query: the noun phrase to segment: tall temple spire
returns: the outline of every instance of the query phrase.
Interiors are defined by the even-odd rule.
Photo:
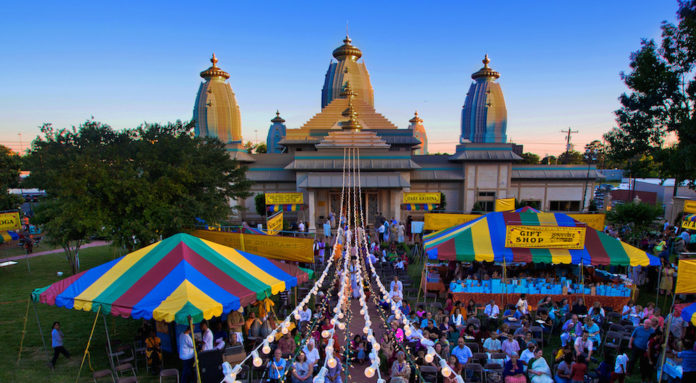
[[[322,98],[321,105],[322,109],[331,103],[334,99],[342,97],[343,85],[350,80],[353,89],[358,91],[359,95],[356,101],[360,100],[374,107],[374,93],[370,81],[369,75],[364,62],[357,62],[362,56],[361,50],[352,44],[351,38],[346,34],[343,44],[333,51],[333,56],[337,61],[332,61],[326,73],[324,85],[322,89]]]
[[[278,143],[285,137],[287,129],[285,125],[285,121],[280,115],[278,109],[276,112],[276,116],[271,120],[272,124],[270,125],[266,141],[267,153],[281,153],[283,150],[282,146]]]
[[[195,123],[195,136],[210,137],[216,137],[224,143],[229,145],[240,144],[242,140],[241,131],[241,119],[239,107],[234,93],[230,85],[226,80],[231,76],[217,66],[218,59],[214,53],[210,60],[213,65],[199,74],[205,81],[200,85],[194,109],[193,116]]]
[[[489,67],[490,61],[487,53],[482,61],[484,66],[470,76],[474,81],[470,87],[466,97],[462,112],[461,131],[460,142],[489,143],[507,143],[506,131],[507,127],[507,112],[502,90],[496,80],[500,78],[500,73]]]
[[[414,155],[423,155],[428,154],[428,141],[426,132],[423,123],[423,119],[419,117],[419,113],[415,110],[413,118],[409,120],[409,129],[413,131],[413,136],[421,142],[421,144],[418,148],[414,150]]]

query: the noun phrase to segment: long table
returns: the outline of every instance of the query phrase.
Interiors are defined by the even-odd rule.
[[[623,306],[627,304],[631,297],[596,296],[579,294],[559,295],[527,294],[527,300],[534,309],[542,299],[549,296],[555,301],[560,301],[564,298],[568,299],[570,305],[579,298],[583,298],[587,308],[591,307],[595,301],[599,301],[603,307],[611,307],[614,311],[621,312]],[[478,304],[485,304],[492,300],[494,300],[501,310],[501,314],[504,311],[503,304],[515,304],[519,298],[520,294],[509,293],[509,294],[475,293],[457,292],[452,294],[454,301],[460,301],[465,306],[471,298]]]

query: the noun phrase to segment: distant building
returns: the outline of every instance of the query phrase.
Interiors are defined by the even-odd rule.
[[[378,215],[404,220],[409,214],[418,220],[424,212],[409,210],[411,206],[402,204],[404,192],[441,192],[446,196],[448,212],[469,212],[475,207],[482,210],[492,210],[495,199],[513,197],[550,211],[574,211],[587,210],[597,180],[602,178],[593,165],[520,165],[522,146],[507,142],[507,113],[501,87],[496,81],[501,75],[489,67],[490,60],[485,56],[483,67],[472,75],[474,82],[469,89],[462,112],[460,143],[452,155],[428,155],[428,141],[423,121],[417,113],[406,128],[400,128],[375,110],[374,93],[365,64],[361,61],[362,53],[347,36],[342,45],[333,51],[334,60],[329,64],[321,94],[321,110],[298,128],[287,128],[279,113],[272,121],[267,139],[268,153],[249,155],[238,151],[242,140],[236,125],[227,128],[215,115],[232,115],[239,110],[225,76],[212,74],[223,72],[215,64],[200,75],[207,79],[201,86],[195,111],[197,134],[201,136],[230,137],[229,149],[231,155],[248,167],[247,176],[253,182],[252,193],[299,192],[304,193],[304,207],[297,213],[297,218],[308,221],[310,229],[314,230],[321,219],[339,213],[345,146],[361,147],[359,160],[361,196],[368,224],[374,224]],[[242,218],[252,223],[263,219],[256,214],[253,197],[238,202],[246,207]],[[222,107],[218,98],[210,99],[207,83],[214,80],[225,96]],[[229,119],[231,125],[239,120]]]

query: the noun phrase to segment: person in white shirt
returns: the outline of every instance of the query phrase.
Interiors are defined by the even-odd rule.
[[[621,349],[616,357],[614,371],[610,380],[614,381],[623,382],[625,378],[627,370],[627,366],[629,358],[626,354],[624,349],[622,347]]]
[[[305,231],[305,226],[304,222],[300,221],[298,225],[298,229],[300,233],[304,233]]]
[[[183,333],[179,335],[178,343],[179,349],[179,357],[182,362],[182,373],[181,371],[182,382],[189,382],[193,376],[194,356],[194,346],[193,341],[190,334],[191,332],[190,327],[187,326]]]
[[[200,325],[201,330],[202,334],[202,346],[201,351],[208,351],[213,349],[213,335],[211,330],[209,329],[207,321],[204,320]]]
[[[399,260],[395,265],[396,270],[397,269],[404,270],[405,265],[403,260]]]
[[[303,328],[303,326],[311,321],[312,313],[311,309],[306,305],[305,304],[304,309],[299,309],[299,315],[300,317],[299,322],[300,328]]]
[[[526,294],[521,294],[516,306],[519,309],[522,314],[526,315],[529,313],[528,308],[528,303],[526,299]]]
[[[536,345],[534,341],[531,341],[527,343],[527,347],[520,355],[519,359],[522,363],[524,365],[524,369],[526,372],[528,363],[534,356],[536,348]]]
[[[495,319],[497,319],[499,315],[500,311],[498,306],[496,305],[494,300],[491,300],[484,310],[484,314],[490,318]]]
[[[403,285],[401,281],[400,282],[398,276],[394,275],[393,279],[394,280],[390,282],[390,290],[394,290],[394,286],[397,285],[398,285],[399,290],[403,291]]]
[[[589,333],[584,330],[581,337],[577,337],[574,344],[574,348],[577,355],[584,355],[589,360],[592,354],[593,350],[593,342],[589,338]]]
[[[315,346],[314,339],[310,338],[305,346],[304,345],[303,351],[306,355],[307,361],[313,368],[318,367],[318,362],[320,358],[319,350]]]
[[[497,333],[493,331],[490,335],[490,337],[485,340],[483,344],[484,352],[491,354],[492,353],[497,353],[501,352],[502,346],[501,341],[497,338],[499,337]]]
[[[451,316],[450,321],[453,326],[458,329],[464,326],[464,320],[462,315],[461,314],[461,310],[457,307],[454,312]]]
[[[403,294],[400,289],[398,285],[394,285],[392,289],[389,294],[389,298],[393,301],[401,301],[403,298]]]

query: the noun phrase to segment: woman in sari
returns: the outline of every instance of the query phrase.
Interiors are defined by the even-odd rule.
[[[528,365],[528,372],[532,383],[554,383],[549,365],[543,357],[543,351],[541,348],[537,348],[534,355],[534,359],[532,359]]]
[[[399,351],[397,354],[397,360],[392,364],[391,373],[391,378],[390,383],[408,383],[409,381],[411,371],[409,366],[405,359],[405,355],[403,351]]]

